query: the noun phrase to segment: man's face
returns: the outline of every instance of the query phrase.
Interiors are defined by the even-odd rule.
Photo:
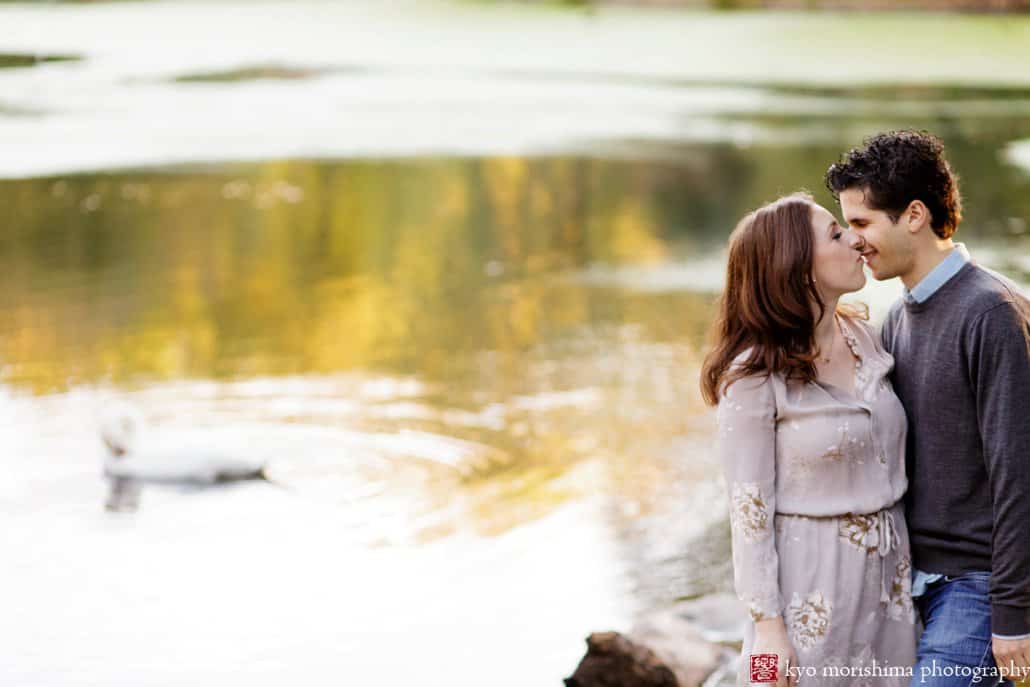
[[[903,214],[897,223],[893,222],[885,211],[870,208],[867,204],[865,189],[853,188],[840,192],[839,197],[843,218],[852,230],[864,240],[864,246],[861,250],[866,263],[876,280],[885,280],[905,274],[913,268],[914,260],[914,252],[911,234],[908,230],[908,225]]]

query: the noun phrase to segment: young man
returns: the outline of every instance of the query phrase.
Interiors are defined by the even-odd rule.
[[[882,344],[896,358],[891,380],[908,416],[906,514],[913,556],[913,594],[925,628],[919,641],[912,685],[950,685],[997,684],[998,666],[1009,671],[1030,668],[1030,484],[1030,302],[1015,283],[973,261],[964,244],[951,241],[962,217],[957,183],[937,138],[924,132],[900,131],[876,135],[829,167],[825,184],[839,201],[844,219],[862,239],[861,248],[868,267],[878,281],[900,276],[906,290],[892,308],[882,328]]]

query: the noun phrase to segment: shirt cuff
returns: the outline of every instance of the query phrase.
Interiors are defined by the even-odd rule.
[[[1022,635],[1003,635],[992,633],[992,637],[1001,639],[1010,640],[1016,640],[1030,638],[1030,633]]]
[[[1030,634],[1030,609],[1026,608],[1002,604],[992,604],[991,609],[992,616],[991,623],[992,634],[1005,638],[1017,636],[1025,636]]]

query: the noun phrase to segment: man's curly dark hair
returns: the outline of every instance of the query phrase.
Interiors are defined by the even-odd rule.
[[[842,159],[829,167],[825,177],[826,186],[838,201],[840,192],[850,189],[860,189],[866,192],[866,203],[870,208],[885,211],[893,223],[897,222],[902,213],[913,200],[920,200],[925,204],[931,215],[931,225],[935,234],[943,239],[951,237],[962,219],[962,209],[957,177],[952,171],[944,156],[943,144],[937,137],[925,131],[900,130],[881,133],[864,140],[863,147],[850,150]]]

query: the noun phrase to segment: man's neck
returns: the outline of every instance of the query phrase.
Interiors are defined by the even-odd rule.
[[[940,264],[955,247],[951,238],[935,241],[931,248],[918,254],[911,270],[900,277],[906,288],[911,291],[917,285],[936,267]]]

